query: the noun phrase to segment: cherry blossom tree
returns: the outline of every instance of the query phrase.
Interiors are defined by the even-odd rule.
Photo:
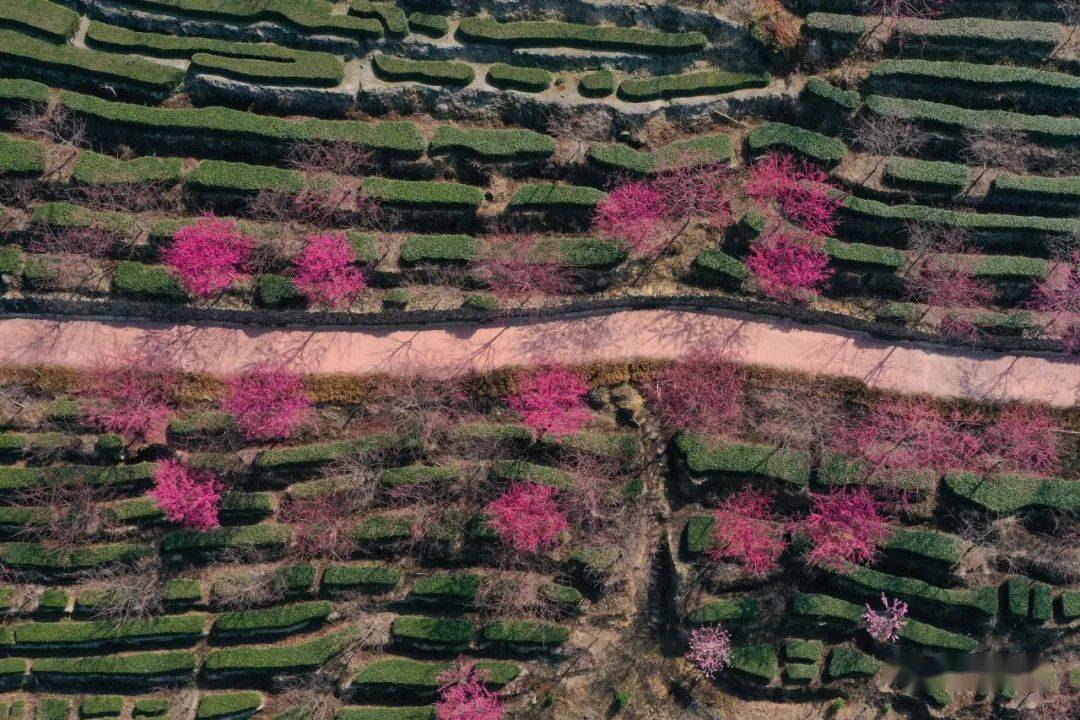
[[[226,393],[221,402],[222,409],[233,417],[248,440],[267,440],[288,438],[307,417],[311,407],[311,401],[304,387],[302,377],[287,370],[262,365],[228,379],[226,383]]]
[[[649,257],[658,254],[665,212],[663,195],[649,181],[633,181],[615,188],[597,206],[594,225],[601,234],[620,242],[632,252]]]
[[[799,529],[809,538],[811,546],[806,555],[809,564],[833,570],[843,570],[850,566],[868,563],[874,558],[879,548],[891,536],[892,531],[882,513],[881,505],[864,486],[845,488],[822,494],[812,494],[814,509],[799,525]]]
[[[173,393],[176,383],[175,373],[152,358],[139,358],[130,361],[104,364],[87,371],[76,393],[80,401],[80,408],[89,424],[107,431],[121,434],[130,441],[139,440],[148,441],[162,439],[169,419],[173,413]]]
[[[518,392],[509,398],[509,406],[521,415],[525,424],[530,428],[537,439],[547,434],[568,435],[579,431],[589,419],[590,412],[584,400],[590,388],[584,378],[575,371],[560,365],[548,365],[541,368],[522,381]]]
[[[253,238],[242,232],[235,221],[217,218],[211,213],[199,219],[195,225],[185,226],[175,233],[171,245],[162,251],[162,258],[165,264],[178,278],[185,289],[200,298],[214,297],[224,291],[246,271],[255,243]]]
[[[764,233],[753,245],[746,263],[761,291],[769,297],[786,302],[807,302],[823,290],[832,274],[828,257],[819,238],[802,236],[794,232],[779,228],[772,228]]]
[[[500,696],[485,685],[487,678],[486,674],[477,668],[475,661],[460,659],[456,665],[438,676],[439,696],[436,702],[436,720],[501,720],[504,716],[503,704]]]
[[[908,226],[908,252],[905,264],[899,272],[908,300],[924,303],[931,309],[936,308],[945,313],[941,331],[955,337],[963,337],[973,332],[971,321],[964,322],[966,316],[961,312],[987,305],[993,298],[993,287],[975,274],[980,254],[971,246],[967,231],[934,224],[915,223]]]
[[[1080,238],[1066,239],[1063,247],[1055,251],[1054,256],[1055,261],[1045,278],[1038,283],[1034,289],[1030,303],[1032,309],[1044,313],[1048,316],[1045,330],[1061,336],[1069,353],[1079,345],[1074,342],[1080,335],[1080,245]]]
[[[904,619],[908,612],[908,605],[898,599],[890,601],[883,592],[881,595],[882,611],[876,611],[867,602],[863,620],[866,624],[868,634],[874,639],[881,643],[890,644],[895,643],[899,638],[899,633],[907,624]]]
[[[1014,405],[1004,409],[986,430],[985,435],[986,450],[1000,468],[1009,471],[1030,472],[1052,474],[1059,468],[1059,446],[1058,441],[1060,429],[1046,409],[1028,406]]]
[[[602,234],[620,242],[631,252],[648,260],[654,260],[674,244],[691,223],[698,220],[716,229],[722,229],[731,223],[731,213],[728,192],[731,180],[731,170],[721,163],[702,161],[691,156],[680,156],[664,164],[651,179],[628,182],[617,187],[598,205],[594,219],[594,226]]]
[[[930,402],[904,398],[883,400],[874,406],[865,418],[851,426],[839,428],[837,434],[838,445],[845,451],[860,456],[870,464],[872,473],[902,468],[931,468],[939,471],[970,468],[983,450],[983,442],[974,429],[982,420],[977,416],[956,412],[944,415]]]
[[[693,353],[691,357],[671,363],[655,374],[645,389],[665,425],[679,431],[694,431],[712,434],[725,434],[736,426],[742,415],[742,398],[746,378],[744,368],[722,357],[719,353],[707,349]]]
[[[769,153],[757,159],[751,167],[745,190],[763,212],[774,221],[782,218],[813,236],[824,237],[834,234],[838,223],[836,215],[841,203],[826,173],[813,165],[786,153]]]
[[[526,482],[514,484],[500,497],[488,504],[486,511],[491,516],[490,523],[505,543],[519,551],[534,553],[554,547],[561,533],[570,527],[566,517],[557,504],[558,490],[553,487]]]
[[[496,296],[506,299],[526,299],[535,295],[556,295],[570,291],[572,286],[571,267],[554,252],[537,236],[530,234],[503,233],[490,237],[486,247],[471,264],[471,272],[474,277],[488,286]]]
[[[712,546],[708,552],[708,557],[715,562],[733,561],[753,575],[762,576],[776,568],[780,557],[787,545],[784,535],[784,527],[772,513],[772,498],[751,488],[746,489],[725,499],[717,508],[714,515],[715,527]]]
[[[154,474],[155,487],[147,494],[155,500],[171,522],[198,530],[204,531],[220,527],[219,508],[223,487],[212,472],[205,470],[195,470],[176,460],[167,460],[159,464]]]
[[[356,264],[357,260],[355,250],[344,233],[323,233],[308,236],[304,249],[294,260],[293,281],[297,287],[311,302],[336,309],[348,306],[367,285],[363,272]]]
[[[718,673],[730,665],[731,647],[731,640],[730,633],[719,624],[696,628],[690,633],[689,650],[686,655],[687,659],[695,665],[704,676],[710,679],[714,679]]]

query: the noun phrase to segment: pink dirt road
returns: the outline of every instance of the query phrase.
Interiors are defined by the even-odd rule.
[[[704,346],[719,347],[746,363],[858,378],[876,387],[904,392],[999,400],[1019,399],[1065,406],[1075,404],[1080,387],[1080,364],[1066,357],[953,350],[873,339],[857,333],[803,326],[781,320],[730,313],[671,310],[633,310],[551,320],[524,319],[489,325],[452,324],[417,327],[297,329],[273,329],[238,326],[197,326],[75,319],[12,318],[0,320],[0,363],[88,366],[111,359],[136,357],[145,352],[162,353],[183,369],[227,374],[262,361],[282,362],[308,373],[421,372],[440,374],[549,360],[569,362],[640,357],[677,358]]]

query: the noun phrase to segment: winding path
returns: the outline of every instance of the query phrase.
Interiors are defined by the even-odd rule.
[[[0,320],[0,364],[41,364],[86,367],[114,358],[138,357],[141,352],[162,352],[184,370],[228,373],[261,361],[285,361],[297,369],[310,373],[425,372],[444,374],[552,359],[570,363],[640,357],[675,358],[709,345],[723,348],[742,362],[808,372],[853,377],[883,389],[948,396],[1003,400],[1021,399],[1065,406],[1076,404],[1080,390],[1080,362],[1054,355],[1015,355],[876,340],[862,334],[796,324],[785,320],[720,311],[662,310],[629,310],[551,320],[523,319],[497,324],[449,324],[418,327],[369,327],[310,330],[259,328],[240,326],[154,324],[149,322],[8,317]]]

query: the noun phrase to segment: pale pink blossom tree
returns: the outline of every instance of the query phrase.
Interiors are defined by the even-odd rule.
[[[506,544],[520,551],[534,553],[552,548],[558,543],[559,535],[570,527],[564,514],[557,504],[558,490],[550,486],[525,482],[512,485],[504,494],[487,505],[486,509],[492,526]]]
[[[689,649],[686,656],[706,678],[714,679],[718,673],[730,665],[731,659],[731,640],[730,633],[719,624],[709,626],[692,629],[689,643]]]
[[[344,233],[322,233],[309,236],[302,251],[294,260],[293,281],[297,288],[313,303],[336,309],[349,306],[367,285],[363,272],[358,266],[355,250]]]
[[[880,612],[873,609],[869,603],[865,604],[866,609],[863,618],[869,635],[879,642],[887,644],[895,643],[899,638],[899,633],[908,623],[904,620],[908,612],[907,604],[898,599],[889,600],[884,593],[881,593],[881,601],[883,608]]]
[[[735,562],[748,572],[757,576],[764,576],[777,567],[778,560],[787,546],[783,524],[778,521],[772,510],[772,498],[751,488],[746,489],[725,499],[717,508],[714,514],[715,524],[712,547],[708,551],[708,557],[715,562]]]
[[[783,219],[815,237],[824,237],[833,235],[838,224],[837,213],[841,203],[835,188],[826,173],[813,165],[786,153],[769,153],[757,159],[751,167],[745,190],[772,222]]]
[[[233,417],[246,438],[250,440],[266,440],[288,438],[307,417],[311,407],[311,401],[304,387],[302,377],[287,370],[262,365],[228,379],[226,383],[226,392],[221,402],[222,409]]]
[[[814,509],[798,526],[799,530],[807,536],[811,546],[805,555],[809,564],[833,570],[843,570],[850,566],[868,563],[874,558],[879,548],[893,533],[882,511],[881,504],[873,497],[867,488],[861,486],[854,488],[843,488],[826,493],[812,495]]]
[[[121,434],[130,441],[163,439],[166,426],[174,411],[172,405],[176,381],[175,373],[151,359],[143,358],[131,361],[101,365],[88,371],[76,393],[80,401],[80,408],[89,424],[107,431]]]
[[[474,277],[487,285],[496,296],[506,299],[526,299],[535,295],[558,295],[569,291],[573,287],[571,267],[539,237],[529,233],[505,233],[492,236],[484,249],[471,264],[471,271]]]
[[[985,435],[986,450],[997,467],[1007,471],[1052,474],[1059,468],[1059,427],[1046,408],[1014,405],[1004,409],[986,430]]]
[[[167,460],[159,464],[154,474],[155,487],[148,493],[165,513],[169,521],[182,526],[204,531],[220,527],[219,508],[223,487],[214,474],[207,470],[194,470],[176,460]]]
[[[694,431],[712,434],[726,434],[736,427],[742,415],[742,403],[745,380],[745,369],[724,358],[714,350],[700,350],[688,358],[671,363],[655,374],[645,389],[665,425],[679,431]]]
[[[196,224],[181,228],[174,235],[172,244],[161,252],[165,264],[178,278],[185,289],[200,298],[209,298],[221,293],[246,272],[255,244],[254,238],[242,232],[235,221],[217,218],[210,213],[198,220]]]
[[[475,661],[460,659],[456,665],[438,676],[439,694],[435,707],[437,720],[502,720],[504,713],[503,703],[498,693],[489,689],[485,683],[487,679],[486,674],[477,668]]]
[[[1066,243],[1064,249],[1055,253],[1055,262],[1045,278],[1035,286],[1030,303],[1033,309],[1046,314],[1045,330],[1062,338],[1066,352],[1073,353],[1080,345],[1080,248],[1076,247],[1077,238],[1070,243]]]
[[[872,471],[885,471],[901,468],[928,468],[940,471],[971,468],[983,449],[982,440],[973,429],[981,422],[981,418],[956,411],[944,416],[931,402],[909,399],[887,399],[876,404],[865,418],[849,427],[840,427],[837,432],[838,445],[847,452],[860,456],[870,464]]]
[[[580,374],[564,366],[550,364],[540,368],[523,380],[517,393],[509,398],[508,405],[520,414],[525,424],[530,428],[537,439],[547,434],[562,436],[572,434],[581,429],[591,416],[585,401],[589,389],[588,384]]]
[[[763,234],[752,246],[747,265],[761,291],[769,297],[786,302],[807,302],[823,290],[832,274],[828,257],[820,239],[812,236],[801,236],[797,233],[775,226]]]

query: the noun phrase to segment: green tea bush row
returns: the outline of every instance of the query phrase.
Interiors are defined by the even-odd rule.
[[[460,153],[488,160],[513,160],[547,158],[554,154],[556,147],[555,138],[527,129],[470,129],[447,125],[439,125],[436,130],[431,146],[432,153]]]
[[[752,73],[713,69],[679,74],[656,76],[645,78],[626,78],[618,86],[618,96],[622,99],[631,102],[646,102],[672,98],[722,94],[744,89],[766,87],[771,81],[771,75],[767,72]]]
[[[369,39],[381,37],[384,33],[382,22],[372,18],[332,14],[333,4],[325,0],[306,0],[302,4],[291,0],[265,0],[255,3],[235,3],[218,0],[135,0],[136,4],[143,5],[159,11],[201,15],[235,24],[245,24],[267,21],[279,23],[306,33],[339,35],[356,39]]]
[[[523,21],[501,22],[489,17],[468,17],[461,20],[457,32],[458,37],[468,41],[498,44],[514,47],[573,47],[604,50],[624,50],[647,53],[668,54],[700,51],[706,47],[708,38],[701,32],[672,33],[640,28],[599,26],[555,21]]]
[[[957,472],[946,473],[944,486],[949,493],[980,508],[999,515],[1006,515],[1030,508],[1043,508],[1069,511],[1074,512],[1080,508],[1080,481],[1045,477],[1007,474],[988,480],[977,473]]]
[[[884,171],[884,183],[895,188],[923,192],[956,194],[968,186],[970,170],[966,165],[939,161],[929,161],[897,157],[892,157],[887,161]]]
[[[321,582],[321,587],[324,592],[355,591],[373,593],[389,592],[395,589],[400,583],[402,576],[401,571],[389,566],[366,563],[361,565],[332,565],[325,570]]]
[[[238,692],[207,694],[200,697],[195,716],[196,720],[216,720],[220,718],[227,718],[232,719],[248,717],[258,711],[263,705],[263,695],[255,690]]]
[[[370,663],[362,668],[354,677],[348,689],[349,700],[368,702],[391,698],[402,698],[421,702],[433,698],[439,686],[437,677],[453,665],[449,662],[433,662],[399,658],[387,658]],[[518,677],[520,669],[517,665],[507,662],[480,661],[476,667],[488,676],[486,683],[495,688],[505,685]]]
[[[392,81],[412,81],[435,85],[462,86],[469,85],[475,78],[475,71],[469,64],[457,61],[435,60],[416,60],[379,54],[374,56],[372,60],[374,71],[382,79]]]
[[[227,612],[218,616],[211,631],[211,636],[219,638],[233,638],[251,635],[284,634],[298,631],[325,621],[333,609],[332,603],[325,601],[311,601],[257,610]]]
[[[80,17],[78,13],[60,4],[46,0],[5,0],[0,9],[0,25],[13,25],[21,29],[26,29],[34,33],[49,35],[60,41],[66,40],[74,35],[80,22]]]
[[[661,169],[686,162],[693,163],[729,162],[733,155],[733,148],[730,136],[725,134],[699,136],[688,140],[675,141],[651,152],[639,151],[625,145],[615,143],[590,146],[587,156],[589,161],[607,170],[640,174],[649,174]]]
[[[32,176],[41,175],[45,170],[45,149],[42,144],[34,141],[17,139],[5,133],[0,133],[0,176]]]
[[[549,88],[554,79],[553,73],[541,68],[512,66],[504,63],[494,63],[488,69],[486,78],[488,83],[498,88],[518,90],[535,93],[541,92]]]
[[[772,122],[752,130],[747,137],[747,143],[752,154],[757,155],[773,151],[794,153],[827,166],[834,165],[842,160],[848,153],[846,146],[839,140],[808,130],[783,123]]]
[[[351,0],[349,10],[350,14],[368,18],[376,18],[382,23],[388,35],[401,36],[408,34],[409,25],[403,10],[391,3],[385,2],[373,2],[369,0]]]
[[[220,551],[232,548],[248,548],[264,550],[273,549],[282,549],[288,541],[290,534],[289,526],[276,523],[267,523],[258,525],[227,527],[203,532],[186,530],[167,532],[162,541],[162,553],[172,555],[182,555]]]
[[[894,34],[895,38],[904,37],[907,41],[918,43],[923,53],[929,55],[954,56],[958,55],[983,59],[1010,59],[1018,61],[1035,61],[1044,59],[1052,53],[1060,41],[1060,26],[1054,23],[1023,21],[1008,21],[974,18],[955,18],[957,19],[921,20],[900,19]]]
[[[253,646],[211,650],[204,664],[204,671],[211,676],[236,673],[264,674],[297,673],[316,670],[324,665],[361,637],[363,628],[351,627],[346,629],[329,633],[304,643],[284,645]]]
[[[805,488],[809,483],[811,475],[810,457],[805,454],[776,447],[746,443],[728,442],[722,440],[706,438],[692,433],[681,433],[676,441],[676,446],[686,463],[687,468],[692,476],[715,476],[725,478],[750,477],[765,479]]]
[[[144,644],[150,642],[192,644],[205,634],[208,616],[200,613],[162,616],[144,620],[133,620],[122,625],[101,621],[29,622],[13,625],[14,648],[57,648],[100,645]]]

